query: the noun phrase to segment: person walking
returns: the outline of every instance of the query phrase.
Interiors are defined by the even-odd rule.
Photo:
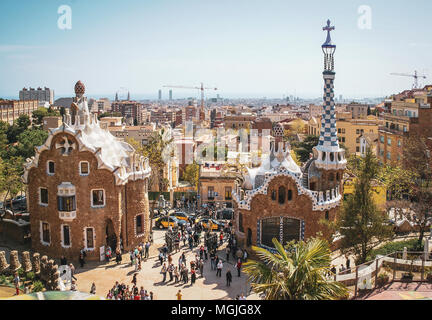
[[[144,257],[145,259],[149,258],[149,253],[150,243],[148,240],[145,245],[145,253]]]
[[[241,259],[238,259],[236,266],[238,272],[238,276],[239,278],[241,274],[241,270],[242,264]]]
[[[211,266],[211,270],[215,270],[215,255],[213,251],[211,251],[210,254]]]
[[[229,259],[230,252],[230,248],[228,245],[226,248],[226,260],[228,263]]]
[[[162,267],[161,273],[163,274],[163,278],[162,282],[165,283],[166,279],[167,270],[166,263],[164,263]]]
[[[75,276],[75,268],[71,262],[69,265],[69,266],[71,273],[71,278],[75,280],[77,280]]]
[[[81,251],[79,257],[79,261],[81,268],[83,268],[85,263],[84,259],[84,255]]]
[[[171,262],[171,264],[169,264],[168,268],[168,272],[170,277],[169,282],[173,281],[173,276],[174,266]]]
[[[203,276],[204,263],[202,259],[199,261],[199,265],[200,275],[202,278]]]
[[[162,265],[164,260],[164,256],[162,251],[160,251],[159,256],[159,260],[161,265]]]
[[[19,292],[20,278],[18,272],[15,272],[14,279],[14,283],[16,291],[15,295],[19,295],[21,293]]]
[[[182,300],[182,295],[181,290],[178,290],[177,295],[176,293],[177,300]]]
[[[220,261],[217,264],[217,271],[216,276],[222,277],[221,276],[223,265],[222,260],[218,260]]]
[[[132,284],[133,282],[134,286],[136,286],[137,280],[137,276],[136,272],[133,276],[133,278],[131,282]]]
[[[232,275],[230,270],[229,270],[226,272],[226,276],[227,286],[231,286],[230,285],[232,281]]]
[[[208,248],[206,244],[204,247],[204,257],[207,262],[208,259]]]
[[[134,252],[132,251],[129,252],[130,258],[130,262],[132,267],[134,264]]]
[[[90,294],[91,294],[95,295],[96,293],[96,286],[94,282],[93,282],[91,287]]]
[[[178,267],[175,267],[174,272],[175,283],[177,284],[179,281],[179,276]]]

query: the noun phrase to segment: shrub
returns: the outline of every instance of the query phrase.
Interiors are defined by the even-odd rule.
[[[2,284],[6,282],[6,276],[4,275],[0,275],[0,283],[2,283]]]
[[[35,281],[33,284],[33,288],[32,292],[39,292],[43,291],[44,287],[43,283],[40,281]]]
[[[24,268],[19,268],[18,271],[17,271],[20,278],[24,278],[25,277],[25,273],[23,269]]]
[[[367,258],[367,261],[371,261],[375,259],[377,255],[381,255],[385,256],[392,253],[399,251],[403,251],[405,246],[406,247],[408,251],[418,252],[419,251],[423,251],[423,244],[420,248],[418,244],[418,239],[410,239],[412,240],[402,241],[390,242],[383,245],[377,249],[372,250],[369,254]]]
[[[382,287],[389,282],[389,276],[386,274],[380,274],[377,278],[377,285],[378,287]]]
[[[28,272],[26,276],[27,280],[32,281],[34,281],[35,277],[35,276],[34,272]]]

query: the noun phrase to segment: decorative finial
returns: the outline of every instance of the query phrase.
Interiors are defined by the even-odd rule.
[[[325,46],[333,46],[331,38],[331,36],[330,32],[336,29],[335,28],[334,26],[331,26],[331,21],[329,20],[327,20],[327,26],[323,27],[323,31],[327,31],[327,37],[326,42],[322,45]]]
[[[85,85],[80,81],[78,81],[75,85],[75,93],[78,98],[82,98],[80,97],[84,96],[85,92]]]

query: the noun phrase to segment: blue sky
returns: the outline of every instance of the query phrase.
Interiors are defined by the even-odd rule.
[[[411,87],[413,81],[409,78],[389,76],[393,72],[425,72],[432,83],[432,68],[430,56],[432,41],[430,37],[432,2],[428,0],[398,1],[378,0],[330,0],[326,1],[310,0],[297,1],[285,0],[115,0],[1,0],[0,41],[0,96],[16,96],[22,87],[48,86],[56,91],[56,96],[72,96],[74,83],[80,79],[86,84],[88,96],[113,96],[120,87],[128,87],[133,97],[157,98],[157,91],[164,85],[197,85],[201,82],[220,88],[220,96],[255,96],[280,97],[293,94],[308,97],[322,96],[322,79],[323,59],[320,47],[327,35],[321,30],[329,17],[336,28],[332,38],[338,46],[336,53],[336,94],[353,97],[388,95]],[[72,30],[61,30],[57,27],[58,9],[62,5],[69,5],[72,10]],[[372,10],[372,30],[358,29],[358,7],[368,4]],[[198,92],[176,89],[173,97],[198,96]]]

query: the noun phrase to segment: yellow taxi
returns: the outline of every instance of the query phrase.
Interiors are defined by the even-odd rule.
[[[217,231],[222,230],[223,226],[221,223],[216,221],[212,219],[206,218],[201,218],[196,221],[197,222],[198,222],[202,224],[202,225],[205,229],[209,229],[209,228],[213,231]]]
[[[184,212],[179,212],[181,211],[177,212],[176,212],[169,215],[170,216],[177,218],[178,220],[182,220],[186,222],[190,221],[189,220],[189,215],[188,215]]]
[[[165,217],[161,217],[155,220],[155,226],[160,229],[179,226],[186,223],[185,222],[185,221],[180,220],[175,217],[171,216],[163,216]]]

